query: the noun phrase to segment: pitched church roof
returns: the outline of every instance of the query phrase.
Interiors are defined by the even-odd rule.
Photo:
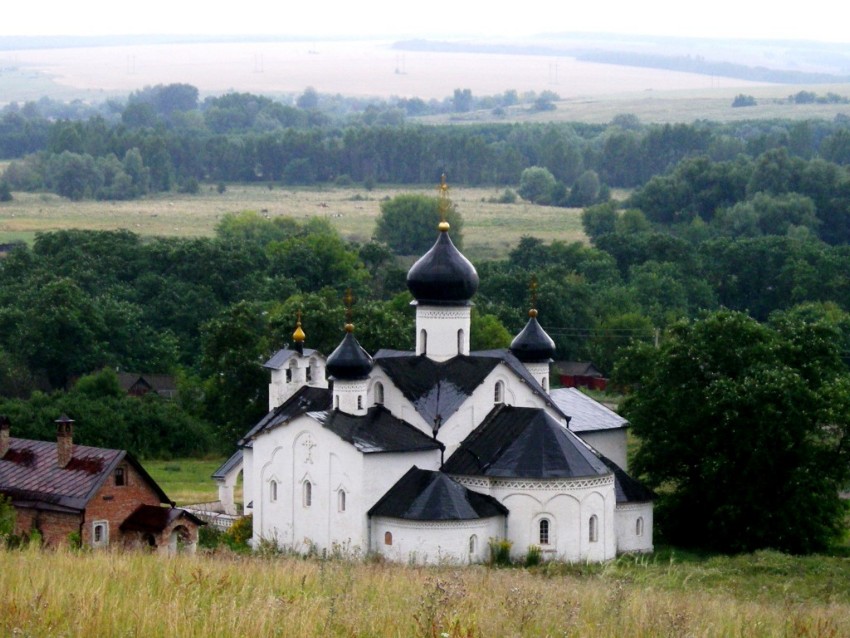
[[[604,405],[575,388],[559,388],[551,391],[550,395],[555,404],[565,413],[571,416],[569,427],[573,432],[585,432],[620,429],[628,427],[628,421]]]
[[[414,466],[369,510],[368,515],[422,521],[471,520],[509,514],[508,510],[493,497],[475,492],[464,487],[442,472],[423,470]]]
[[[655,501],[656,496],[654,492],[635,479],[630,476],[621,468],[612,461],[603,455],[599,455],[603,463],[613,471],[615,478],[615,491],[617,503],[626,503],[631,502],[635,503]]]
[[[311,413],[310,416],[318,421],[321,425],[352,445],[362,453],[405,452],[443,449],[443,445],[406,422],[394,416],[383,406],[378,405],[369,409],[365,415],[359,416],[351,415],[337,410]]]
[[[507,365],[546,404],[566,419],[570,419],[560,411],[526,368],[513,354],[506,350],[495,350],[475,352],[467,356],[459,355],[442,362],[435,361],[425,356],[402,351],[380,350],[375,356],[374,361],[387,375],[393,383],[411,403],[426,422],[433,423],[439,415],[443,423],[454,414],[500,363]]]
[[[494,477],[532,478],[575,478],[611,474],[611,470],[601,461],[591,449],[544,410],[501,405],[496,407],[464,441],[444,465],[443,472],[454,475],[480,475]]]
[[[307,386],[302,386],[282,404],[270,412],[257,423],[239,442],[240,446],[250,446],[253,438],[260,433],[285,424],[297,417],[308,412],[320,411],[329,409],[331,405],[331,392],[326,388],[319,388]]]
[[[298,351],[291,349],[280,349],[267,361],[263,365],[264,368],[275,370],[282,369],[292,356],[301,355]],[[312,356],[314,354],[322,354],[313,349],[305,348],[303,350],[303,356],[308,357]]]

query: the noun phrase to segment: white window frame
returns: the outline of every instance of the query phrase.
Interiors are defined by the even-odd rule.
[[[96,520],[92,522],[92,532],[91,541],[92,547],[98,548],[99,547],[107,547],[109,544],[109,520]],[[98,532],[97,531],[100,527],[102,530],[102,536],[98,541],[97,536]]]

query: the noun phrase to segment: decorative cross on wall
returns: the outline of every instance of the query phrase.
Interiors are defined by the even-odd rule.
[[[303,447],[307,449],[307,456],[304,462],[311,464],[313,463],[312,456],[312,452],[313,448],[317,447],[317,445],[312,439],[308,437],[302,444]]]

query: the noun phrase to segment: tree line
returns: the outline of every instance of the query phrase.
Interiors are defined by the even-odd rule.
[[[417,123],[414,116],[428,112],[401,101],[351,102],[309,89],[289,103],[246,93],[232,93],[199,101],[196,87],[177,84],[144,88],[129,96],[126,104],[113,103],[88,117],[55,119],[41,114],[41,102],[5,107],[0,118],[0,157],[14,160],[2,178],[14,190],[49,190],[70,198],[129,199],[149,193],[177,189],[193,192],[201,181],[301,184],[330,183],[374,183],[415,184],[433,182],[445,171],[456,185],[517,185],[527,167],[543,167],[568,188],[574,187],[581,176],[591,170],[605,187],[634,187],[674,168],[683,159],[702,155],[717,163],[743,156],[753,160],[768,150],[785,148],[791,157],[808,160],[816,156],[844,166],[850,163],[850,134],[846,117],[830,122],[757,121],[725,124],[698,122],[691,124],[644,125],[633,115],[617,116],[607,125],[505,123],[433,126]],[[464,110],[487,103],[459,89],[450,100]],[[508,92],[491,103],[511,103],[522,98]],[[49,102],[42,108],[56,111]]]

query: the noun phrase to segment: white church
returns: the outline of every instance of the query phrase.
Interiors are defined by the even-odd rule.
[[[653,494],[626,474],[626,423],[616,414],[575,390],[549,390],[549,365],[556,346],[537,321],[536,309],[508,349],[470,352],[470,311],[479,280],[475,267],[453,246],[445,220],[433,247],[412,266],[406,278],[416,312],[415,351],[378,350],[372,357],[359,346],[350,322],[338,347],[328,357],[304,347],[305,336],[299,320],[291,349],[280,350],[265,365],[271,372],[268,414],[239,441],[239,449],[215,474],[223,502],[232,507],[234,486],[241,471],[246,514],[253,514],[253,536],[291,550],[379,554],[390,560],[411,563],[464,563],[488,561],[491,540],[509,540],[512,558],[523,557],[535,545],[545,558],[569,561],[604,561],[624,552],[645,552],[653,550]]]

